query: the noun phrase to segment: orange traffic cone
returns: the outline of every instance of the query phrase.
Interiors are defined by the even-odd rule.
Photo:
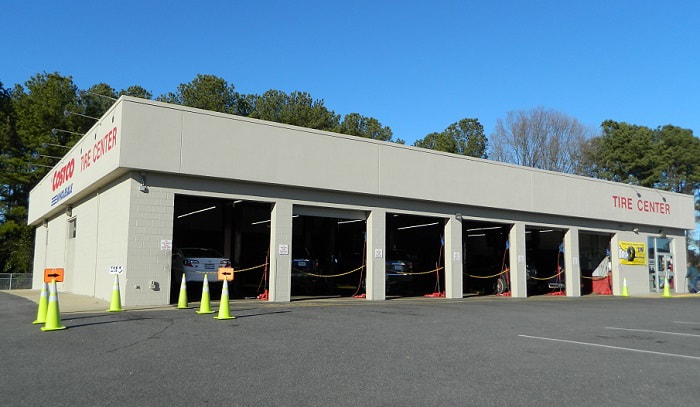
[[[45,324],[46,320],[48,304],[48,283],[44,282],[41,291],[38,306],[37,316],[35,321],[33,321],[33,324]]]
[[[50,294],[49,294],[47,310],[45,326],[40,329],[43,331],[50,331],[66,329],[66,327],[61,325],[60,313],[57,294],[56,282],[53,278],[50,288]]]
[[[229,304],[229,300],[228,281],[224,279],[222,290],[218,315],[214,317],[215,319],[224,320],[230,319],[234,319],[236,317],[230,315]]]
[[[210,300],[210,296],[208,283],[207,274],[204,275],[204,276],[200,308],[197,312],[199,314],[211,314],[215,312],[211,309]]]

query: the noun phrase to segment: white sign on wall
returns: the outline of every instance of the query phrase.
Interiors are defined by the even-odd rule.
[[[453,261],[460,261],[460,256],[461,258],[460,252],[453,252]]]
[[[123,266],[109,266],[109,273],[112,274],[122,274],[123,272]]]
[[[284,244],[280,244],[279,247],[279,252],[278,250],[279,255],[289,255],[289,245]]]
[[[375,249],[374,252],[374,257],[377,258],[382,258],[383,256],[383,250],[381,249]]]
[[[160,247],[161,250],[164,251],[171,251],[172,249],[172,240],[161,240]]]

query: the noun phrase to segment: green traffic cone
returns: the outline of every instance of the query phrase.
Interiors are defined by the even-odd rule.
[[[113,286],[112,295],[110,306],[110,308],[106,311],[111,312],[120,312],[124,310],[121,307],[121,301],[119,287],[119,279],[116,273]]]
[[[38,306],[37,316],[35,321],[33,321],[33,324],[45,324],[46,320],[48,304],[48,284],[44,281],[41,291]]]
[[[621,296],[626,297],[630,296],[629,295],[627,285],[626,278],[623,278],[623,286]]]
[[[182,276],[181,284],[179,294],[179,298],[177,308],[180,309],[189,309],[187,296],[186,281],[186,277],[184,272]]]
[[[66,329],[66,327],[61,324],[60,313],[57,294],[56,282],[53,278],[50,288],[50,292],[48,302],[45,326],[40,329],[43,331],[50,331]]]
[[[670,292],[669,281],[667,277],[664,280],[664,287],[662,296],[665,298],[670,298],[671,296]]]
[[[204,276],[200,308],[197,312],[199,314],[211,314],[215,312],[211,310],[210,301],[210,296],[208,284],[207,273]]]
[[[224,279],[222,290],[218,315],[214,317],[215,319],[224,320],[230,319],[234,319],[236,317],[230,315],[229,304],[229,300],[228,281]]]

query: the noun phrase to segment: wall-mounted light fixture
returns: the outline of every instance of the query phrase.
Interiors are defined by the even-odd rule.
[[[75,115],[91,119],[95,120],[99,120],[99,118],[97,118],[79,113],[66,110],[64,112],[64,117],[68,117],[71,115]]]
[[[54,128],[51,131],[52,136],[54,136],[54,137],[58,135],[58,133],[66,133],[71,134],[78,135],[82,136],[83,134],[81,133],[65,130]]]
[[[93,96],[99,97],[107,99],[114,101],[118,100],[117,99],[112,97],[96,93],[87,91],[88,90],[82,90],[78,92],[80,96],[84,98],[86,94]]]
[[[666,199],[660,191],[656,189],[654,189],[656,192],[661,198],[663,202],[664,202],[668,201]]]
[[[641,198],[641,193],[637,191],[634,187],[630,186],[630,187],[635,193],[638,198]]]
[[[63,145],[51,143],[43,143],[41,144],[42,148],[46,148],[49,146],[62,148],[67,149],[71,149],[71,147]]]
[[[141,186],[140,184],[139,189],[141,192],[148,193],[149,190],[146,184],[146,175],[143,173],[141,173],[140,176],[141,177],[140,180]]]
[[[635,227],[633,230],[634,233],[638,234],[639,232],[639,228]]]
[[[68,217],[72,217],[72,210],[73,208],[71,206],[67,206],[65,212]]]
[[[463,217],[462,219],[462,214],[458,212],[455,215],[456,220],[461,221],[462,221]]]
[[[52,156],[48,155],[38,154],[38,156],[43,158],[58,159],[58,160],[62,159],[62,157]]]

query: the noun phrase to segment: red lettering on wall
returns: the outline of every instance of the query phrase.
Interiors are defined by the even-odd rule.
[[[73,177],[75,164],[75,159],[71,159],[68,163],[55,171],[54,171],[52,179],[52,191],[54,191],[62,185]]]
[[[618,208],[630,210],[632,209],[632,198],[623,197],[619,196],[612,196],[613,200],[613,207]]]
[[[86,153],[81,156],[81,171],[83,171],[86,169],[90,166],[90,162],[91,150],[87,150]]]
[[[83,171],[90,167],[90,165],[96,162],[107,153],[116,147],[117,143],[117,127],[116,126],[101,138],[95,142],[91,149],[87,150],[81,157],[81,171]]]
[[[639,212],[659,214],[667,215],[671,213],[670,204],[663,202],[643,200],[644,199],[638,199],[634,204],[632,198],[619,196],[612,196],[613,202],[613,207],[621,209],[630,210],[636,209]]]

